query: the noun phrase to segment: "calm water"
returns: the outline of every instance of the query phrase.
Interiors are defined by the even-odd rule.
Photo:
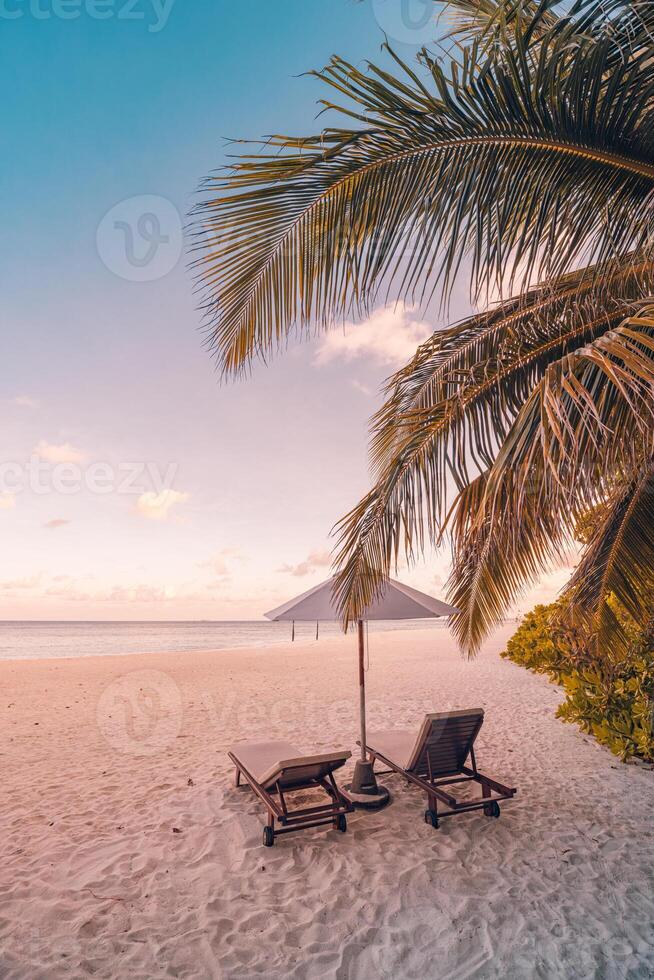
[[[145,652],[180,652],[196,650],[214,650],[268,646],[289,642],[291,635],[291,623],[206,621],[188,622],[16,622],[0,621],[0,660],[103,656]],[[370,632],[403,629],[441,629],[446,626],[443,620],[370,623]],[[295,627],[296,641],[315,639],[316,624],[297,623]],[[320,636],[336,636],[340,631],[335,623],[320,623]]]

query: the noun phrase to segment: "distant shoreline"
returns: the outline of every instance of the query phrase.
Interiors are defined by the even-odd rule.
[[[0,662],[66,660],[151,654],[172,654],[183,656],[193,652],[218,653],[226,651],[273,649],[291,642],[292,624],[261,621],[19,621],[0,621]],[[369,624],[369,635],[402,630],[409,633],[419,630],[443,630],[448,624],[443,620],[415,620],[411,621],[381,621]],[[301,644],[316,643],[316,624],[312,622],[295,623],[295,642]],[[322,623],[318,625],[318,642],[343,637],[338,623]]]

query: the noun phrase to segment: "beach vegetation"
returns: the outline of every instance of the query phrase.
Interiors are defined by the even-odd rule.
[[[521,666],[546,675],[563,689],[564,697],[556,713],[564,721],[576,724],[623,760],[635,757],[654,764],[654,629],[640,629],[611,597],[609,601],[618,617],[623,620],[629,639],[629,651],[616,660],[606,655],[598,655],[588,643],[586,635],[565,622],[560,604],[539,605],[526,615],[516,632],[508,642],[502,656]]]

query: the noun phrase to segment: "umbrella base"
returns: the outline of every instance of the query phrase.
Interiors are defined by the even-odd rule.
[[[359,760],[356,764],[352,781],[343,791],[348,800],[357,808],[372,810],[381,809],[390,802],[390,793],[386,787],[378,785],[376,779],[371,762]]]

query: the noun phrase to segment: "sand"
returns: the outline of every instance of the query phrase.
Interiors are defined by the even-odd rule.
[[[353,637],[265,650],[0,663],[2,862],[0,868],[0,978],[50,980],[66,977],[131,978],[467,978],[630,978],[654,976],[654,772],[622,764],[587,737],[553,717],[560,694],[554,686],[497,656],[509,632],[504,629],[472,664],[462,660],[445,630],[379,634],[371,638],[368,727],[416,726],[425,711],[482,705],[487,718],[478,742],[478,765],[520,789],[497,821],[476,813],[445,821],[437,832],[423,822],[423,796],[395,776],[385,778],[394,802],[383,812],[352,814],[347,833],[311,831],[278,839],[273,849],[261,847],[262,809],[248,789],[234,789],[226,748],[248,735],[287,738],[308,750],[355,746],[357,695]]]

